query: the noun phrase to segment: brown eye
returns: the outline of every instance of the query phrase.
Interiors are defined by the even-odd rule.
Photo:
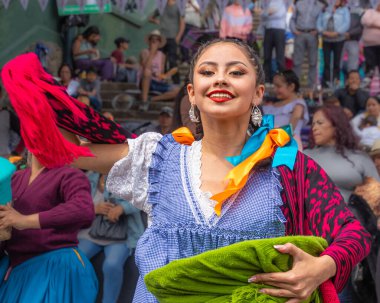
[[[199,72],[201,75],[207,76],[211,76],[215,73],[214,72],[207,70],[202,70]]]

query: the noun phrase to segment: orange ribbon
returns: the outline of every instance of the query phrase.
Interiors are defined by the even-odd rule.
[[[181,127],[172,132],[172,136],[174,137],[175,141],[181,144],[187,145],[191,145],[195,140],[193,135],[190,130],[186,127]]]
[[[262,160],[272,156],[274,153],[277,147],[285,146],[291,139],[287,132],[282,129],[271,129],[266,136],[260,148],[250,156],[230,171],[224,179],[229,181],[225,190],[211,197],[211,199],[217,202],[214,209],[217,215],[220,216],[223,203],[232,195],[244,187],[248,179],[250,172],[255,165]],[[191,145],[194,140],[194,138],[190,131],[183,126],[172,133],[174,138],[177,142],[182,144]]]

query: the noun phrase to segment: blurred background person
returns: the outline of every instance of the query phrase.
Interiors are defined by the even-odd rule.
[[[225,6],[220,24],[219,35],[220,38],[226,38],[239,39],[246,42],[249,34],[252,32],[253,26],[253,21],[251,12],[247,7],[245,8],[241,5],[239,0],[234,0],[232,4],[226,7]]]
[[[117,37],[114,42],[117,48],[111,53],[111,58],[116,64],[116,74],[115,81],[120,82],[137,83],[137,72],[139,67],[136,61],[133,65],[133,63],[129,63],[125,58],[124,52],[128,50],[130,41],[123,37]]]
[[[313,89],[316,84],[318,49],[318,43],[317,20],[325,6],[323,2],[315,0],[316,1],[300,0],[294,4],[294,10],[290,22],[290,29],[295,36],[293,57],[294,71],[301,80],[302,72],[301,68],[304,62],[305,52],[308,57],[308,87]]]
[[[82,70],[86,71],[91,68],[95,68],[99,72],[101,79],[109,81],[113,79],[114,70],[114,66],[112,61],[108,58],[104,59],[100,58],[100,53],[96,46],[99,41],[101,37],[99,28],[96,26],[90,26],[80,35],[76,38],[73,44],[72,51],[74,59],[74,64],[76,69]]]
[[[341,63],[343,71],[347,74],[348,72],[359,69],[359,65],[360,47],[359,42],[362,36],[363,28],[361,22],[361,18],[363,13],[363,9],[358,5],[360,5],[359,1],[352,1],[350,8],[350,25],[348,30],[345,34],[346,41],[344,43],[343,50],[343,54],[347,54],[347,60],[345,64],[343,64],[343,59]]]
[[[307,149],[303,152],[318,162],[338,187],[346,202],[356,186],[363,183],[365,177],[373,177],[379,181],[379,176],[372,160],[366,153],[360,151],[358,143],[348,119],[344,113],[342,107],[332,106],[323,106],[314,112],[312,123],[312,128],[310,149]]]
[[[345,0],[336,0],[334,5],[325,9],[323,13],[318,16],[317,26],[318,32],[322,35],[323,43],[323,55],[324,65],[322,81],[322,86],[327,88],[328,87],[333,88],[338,85],[339,79],[341,56],[346,34],[350,26],[350,13],[348,8],[345,4]],[[331,66],[331,60],[333,60],[333,64]]]
[[[143,112],[148,110],[150,101],[160,101],[174,99],[180,89],[176,86],[168,83],[168,79],[178,72],[178,67],[172,68],[169,71],[165,72],[166,60],[167,58],[164,53],[159,50],[166,44],[166,40],[159,30],[153,30],[146,38],[148,46],[148,49],[143,49],[140,53],[141,77],[141,103],[138,109]],[[155,91],[161,93],[160,95],[154,96],[150,99],[149,94],[150,91]]]
[[[162,50],[166,54],[169,65],[169,69],[178,68],[178,57],[177,53],[179,44],[182,38],[185,28],[185,21],[184,16],[182,16],[177,5],[176,0],[168,0],[164,10],[162,14],[160,14],[158,8],[149,19],[149,21],[158,25],[161,33],[165,37],[167,41]],[[179,84],[180,80],[179,75],[175,73],[171,75],[172,79],[175,84]]]
[[[275,94],[278,101],[270,104],[265,104],[263,107],[264,114],[269,114],[274,115],[275,126],[280,127],[291,123],[294,135],[299,144],[299,147],[302,148],[301,139],[301,129],[309,122],[309,117],[308,108],[304,99],[299,96],[300,83],[296,73],[290,70],[286,70],[276,74],[273,80]]]
[[[366,102],[365,105],[365,111],[356,115],[350,122],[352,126],[355,133],[359,136],[360,132],[360,126],[362,122],[362,120],[368,117],[373,117],[375,120],[375,125],[379,127],[380,127],[380,99],[375,97],[369,97]]]
[[[89,105],[95,109],[96,111],[100,111],[102,107],[102,103],[100,95],[100,87],[101,87],[96,70],[94,68],[90,68],[87,72],[86,74],[86,78],[81,80],[80,82],[80,86],[78,90],[79,97],[78,99],[80,100],[84,98],[89,100]],[[86,103],[86,100],[83,102]]]
[[[353,70],[348,73],[345,87],[337,89],[333,94],[339,99],[340,103],[349,119],[361,112],[365,110],[366,102],[369,97],[369,93],[365,90],[361,88],[361,80],[359,72],[357,70]]]
[[[79,82],[74,79],[73,78],[73,72],[70,66],[69,65],[64,63],[65,64],[62,64],[58,70],[58,74],[59,78],[60,78],[59,83],[60,84],[66,88],[66,92],[71,96],[73,97],[77,97],[78,95],[78,90],[80,85]]]
[[[285,1],[281,0],[270,0],[261,8],[257,8],[256,13],[260,14],[262,19],[262,23],[265,29],[264,34],[263,48],[264,50],[264,64],[265,80],[266,84],[272,83],[274,72],[272,68],[272,58],[273,50],[275,50],[276,62],[277,68],[279,72],[285,70],[285,39],[287,12]]]
[[[364,53],[366,64],[366,74],[371,73],[377,66],[380,71],[380,55],[379,57],[380,49],[380,1],[375,8],[366,10],[361,19],[362,24],[363,28],[362,40],[364,45]]]
[[[374,162],[376,167],[379,174],[380,176],[380,140],[377,140],[373,145],[369,153],[372,158]]]
[[[118,228],[125,229],[126,239],[120,240],[103,238],[99,239],[91,236],[91,227],[80,231],[78,235],[79,243],[78,248],[90,259],[99,253],[103,251],[105,256],[102,267],[103,277],[103,292],[102,303],[116,303],[118,299],[123,283],[124,269],[124,265],[128,257],[132,255],[133,251],[136,247],[137,241],[144,231],[144,227],[140,211],[125,200],[113,197],[105,188],[105,175],[89,171],[87,175],[90,181],[95,213],[98,216],[103,216],[113,224],[119,224]]]

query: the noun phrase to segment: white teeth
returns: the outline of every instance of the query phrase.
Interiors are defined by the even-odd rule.
[[[211,94],[210,97],[213,98],[231,98],[229,99],[233,98],[228,94],[222,93],[213,93],[215,94]]]

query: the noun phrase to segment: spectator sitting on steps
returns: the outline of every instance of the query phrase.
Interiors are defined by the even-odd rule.
[[[165,46],[166,40],[158,30],[154,30],[147,36],[148,48],[141,51],[140,56],[140,62],[142,70],[141,88],[142,92],[141,96],[142,100],[142,103],[139,108],[140,111],[147,111],[149,106],[148,95],[150,91],[156,91],[161,93],[160,95],[152,97],[150,101],[160,101],[174,99],[180,89],[176,86],[170,84],[166,81],[178,72],[178,67],[172,68],[167,72],[165,73],[166,56],[159,49]]]
[[[130,41],[127,39],[122,37],[118,37],[114,42],[117,48],[111,53],[111,59],[117,64],[116,79],[115,77],[116,82],[137,83],[137,76],[138,64],[129,63],[125,60],[124,51],[128,50]]]
[[[365,104],[369,97],[369,93],[360,88],[361,79],[358,70],[353,70],[348,73],[346,84],[346,88],[341,88],[335,91],[335,96],[339,99],[340,103],[348,117],[351,118],[360,112],[365,110]]]
[[[96,69],[90,68],[86,74],[86,78],[81,80],[80,82],[80,86],[78,90],[79,95],[78,100],[79,100],[88,105],[92,106],[96,111],[100,111],[102,106],[102,104],[100,96],[100,82],[98,78],[98,76],[95,70]],[[82,99],[87,99],[90,100],[86,102]]]

